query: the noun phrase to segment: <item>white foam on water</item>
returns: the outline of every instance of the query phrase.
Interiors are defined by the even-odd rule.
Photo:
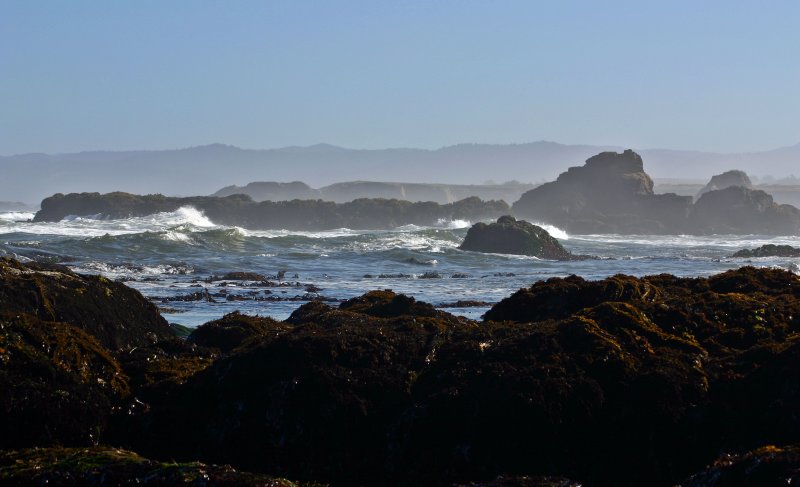
[[[559,240],[569,240],[570,236],[567,232],[555,226],[549,224],[539,223],[534,224],[544,229],[553,237]]]
[[[35,214],[31,212],[17,211],[12,211],[8,212],[0,212],[0,221],[7,221],[11,222],[20,221],[24,221],[29,220],[33,218]]]
[[[467,220],[458,219],[454,220],[448,220],[442,218],[437,221],[436,227],[452,229],[456,229],[467,228],[471,226],[471,222]]]

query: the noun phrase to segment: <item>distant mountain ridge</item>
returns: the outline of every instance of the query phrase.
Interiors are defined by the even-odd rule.
[[[210,194],[227,185],[243,185],[253,181],[301,181],[316,187],[344,181],[402,181],[410,183],[477,184],[490,180],[499,182],[514,180],[528,183],[549,181],[571,166],[581,165],[588,158],[600,152],[623,150],[618,146],[567,145],[552,142],[540,141],[513,145],[461,144],[433,150],[408,148],[372,149],[348,149],[327,144],[273,149],[245,149],[223,144],[215,144],[172,150],[93,151],[54,155],[34,153],[0,157],[0,199],[37,203],[43,198],[57,192],[120,191],[174,195]],[[800,159],[800,144],[769,151],[732,154],[657,149],[636,151],[643,156],[648,172],[655,178],[681,177],[707,180],[711,175],[735,168],[781,176],[796,173]]]

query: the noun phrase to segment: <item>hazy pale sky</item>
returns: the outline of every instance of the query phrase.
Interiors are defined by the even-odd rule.
[[[217,142],[252,148],[329,143],[356,148],[413,147],[433,148],[463,142],[506,143],[551,140],[559,142],[727,151],[761,150],[800,143],[800,1],[467,1],[163,1],[55,1],[3,0],[0,4],[0,154],[111,149],[175,148]]]

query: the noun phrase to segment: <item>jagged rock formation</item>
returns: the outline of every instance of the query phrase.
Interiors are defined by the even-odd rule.
[[[730,257],[737,258],[777,257],[800,257],[800,248],[796,248],[788,245],[781,245],[767,244],[755,249],[744,249],[736,252]]]
[[[539,258],[555,260],[569,260],[575,257],[543,228],[521,220],[517,220],[507,215],[499,218],[496,223],[486,224],[482,222],[472,225],[459,249],[481,252],[535,256]]]
[[[704,194],[711,191],[726,189],[726,188],[734,186],[739,186],[747,188],[752,188],[752,182],[749,177],[744,171],[738,170],[730,170],[718,175],[714,175],[708,183],[696,194],[695,199],[699,198]]]
[[[800,466],[795,447],[775,448],[764,445],[796,445],[800,440],[800,277],[786,271],[746,267],[707,278],[679,278],[665,274],[640,278],[621,275],[593,282],[575,276],[538,282],[493,306],[482,323],[453,315],[389,290],[371,292],[333,307],[317,301],[304,305],[284,321],[232,314],[195,330],[191,342],[169,337],[131,349],[106,347],[101,339],[69,323],[48,321],[16,308],[13,300],[0,300],[0,451],[0,480],[6,483],[93,481],[101,471],[108,479],[136,477],[146,468],[151,479],[194,479],[202,470],[210,479],[268,482],[258,474],[237,476],[227,467],[204,467],[197,460],[282,477],[344,485],[488,485],[492,486],[613,485],[688,485],[771,485],[773,479],[791,479]],[[82,316],[84,288],[65,286],[48,317]],[[11,276],[54,272],[3,260]],[[105,326],[121,329],[147,319],[149,310],[141,307],[125,324],[110,319]],[[103,292],[93,296],[100,317],[116,298]],[[711,465],[720,452],[756,451]],[[16,282],[0,279],[0,295],[11,296]],[[9,451],[34,446],[45,450]],[[43,295],[50,295],[42,276]]]
[[[644,171],[641,157],[629,149],[621,153],[606,152],[588,159],[584,166],[571,168],[554,182],[545,184],[526,193],[512,206],[514,215],[536,222],[550,223],[573,233],[664,234],[706,234],[721,233],[744,234],[753,233],[791,235],[800,233],[800,211],[788,205],[776,205],[768,194],[740,186],[734,186],[705,192],[694,205],[691,197],[672,194],[654,194],[652,180]],[[717,178],[718,185],[731,179],[727,178]]]
[[[319,200],[298,200],[275,202],[267,201],[256,203],[246,195],[234,195],[222,198],[214,197],[191,197],[181,198],[158,195],[138,195],[116,192],[107,194],[87,193],[56,194],[42,201],[41,210],[34,216],[34,221],[58,221],[70,215],[89,216],[114,219],[148,215],[160,212],[174,211],[183,206],[191,206],[201,210],[215,223],[223,225],[233,225],[251,229],[323,230],[345,227],[355,229],[388,229],[409,224],[431,226],[442,220],[478,220],[497,217],[508,212],[508,205],[501,201],[483,201],[477,198],[467,198],[453,203],[442,205],[434,203],[412,203],[408,201],[380,199],[360,199],[341,204]]]

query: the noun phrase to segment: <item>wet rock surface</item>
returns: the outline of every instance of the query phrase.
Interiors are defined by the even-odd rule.
[[[795,447],[776,448],[763,445],[796,445],[800,438],[800,278],[786,271],[746,267],[707,278],[678,278],[667,274],[638,278],[620,275],[595,282],[572,276],[538,282],[494,305],[480,322],[455,316],[390,290],[374,291],[334,306],[317,301],[304,304],[283,322],[233,313],[195,329],[186,341],[171,336],[128,349],[109,346],[75,325],[3,308],[0,320],[0,479],[12,481],[84,482],[114,478],[121,470],[136,479],[146,464],[156,479],[172,479],[164,461],[191,477],[201,470],[212,480],[235,469],[259,473],[245,479],[268,479],[262,475],[342,485],[632,486],[637,485],[771,485],[772,478],[790,478],[800,468]],[[155,460],[147,460],[135,454],[95,445],[114,445]],[[132,321],[148,319],[147,306]],[[10,281],[3,281],[0,293],[9,293]],[[204,467],[197,462],[233,467]]]
[[[496,222],[488,224],[478,223],[471,227],[459,248],[463,250],[492,253],[510,254],[532,256],[543,259],[562,260],[573,260],[579,258],[568,251],[553,237],[544,229],[536,225],[506,215],[499,218]]]

